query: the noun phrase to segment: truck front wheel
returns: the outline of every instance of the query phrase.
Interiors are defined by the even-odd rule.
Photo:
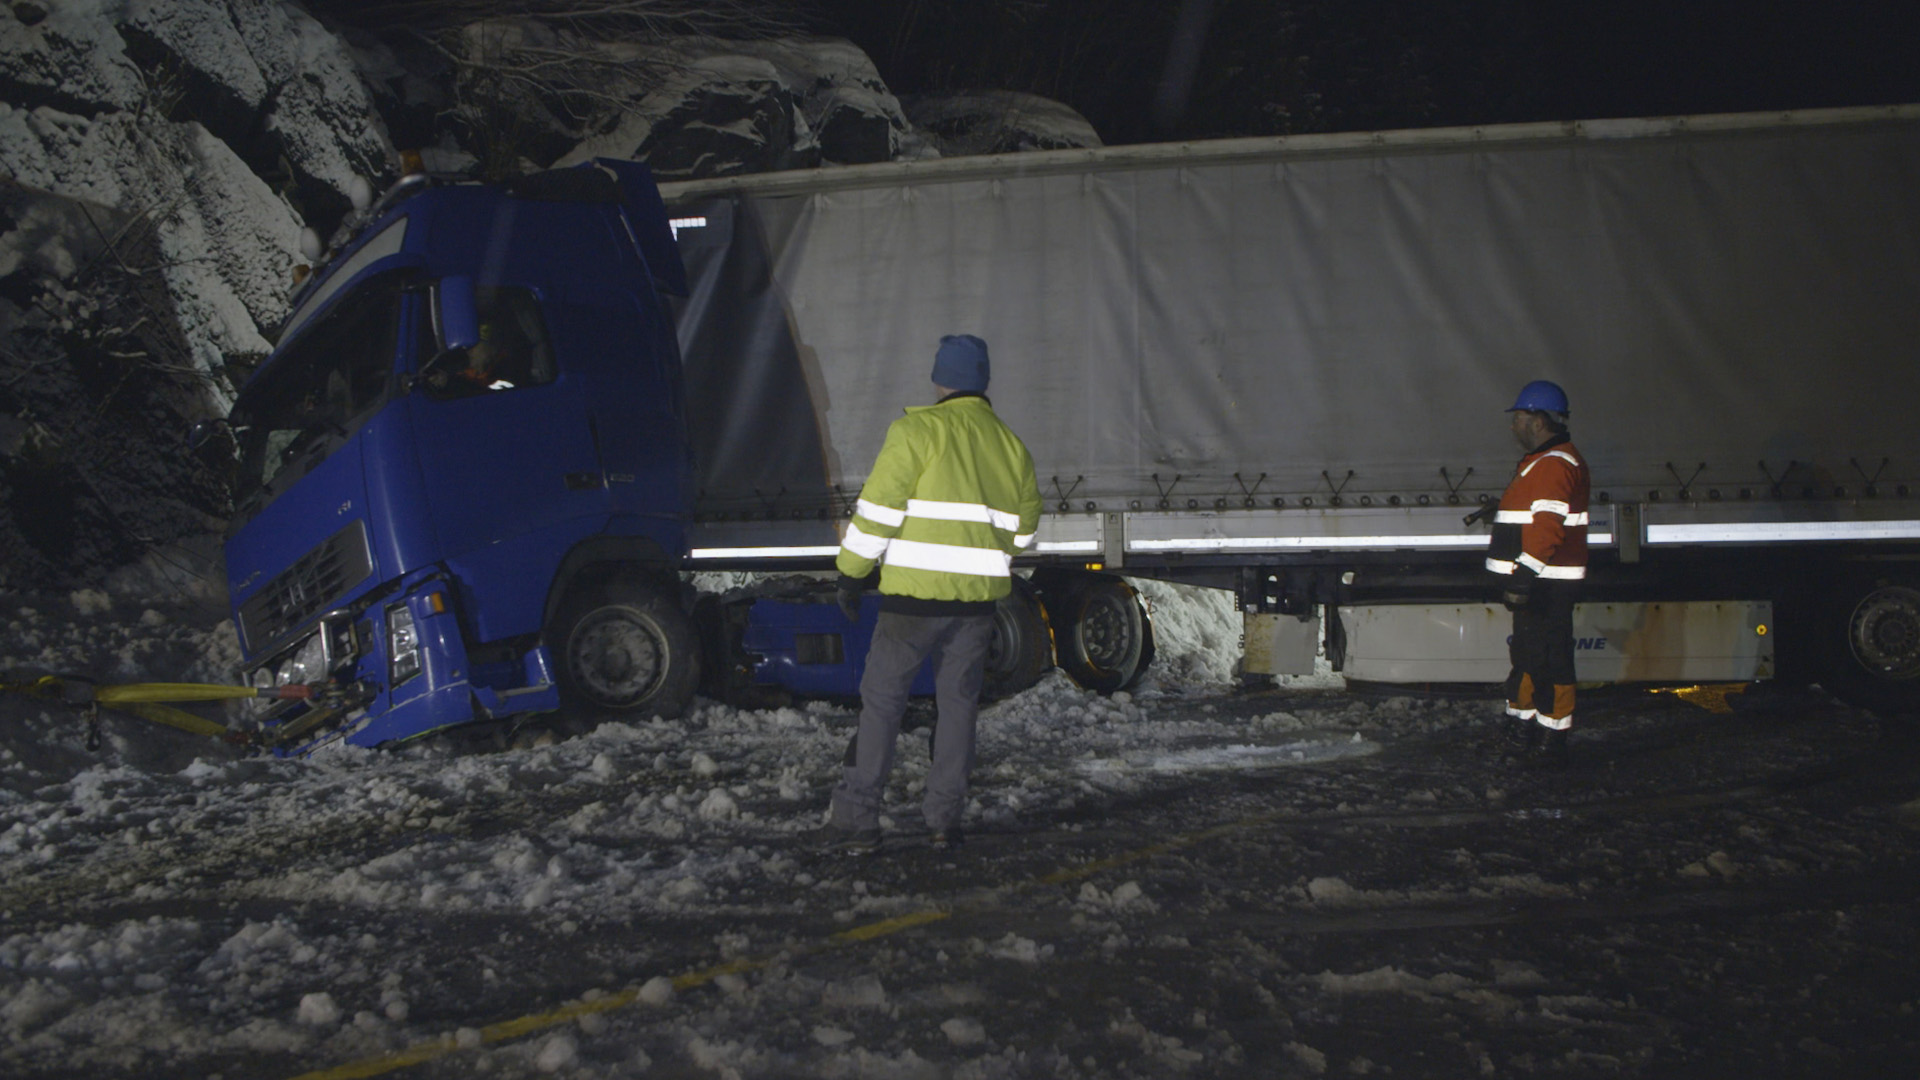
[[[673,600],[645,584],[619,579],[575,593],[559,608],[549,639],[554,651],[562,702],[573,710],[599,714],[679,716],[692,698],[699,676],[698,648],[691,621]]]
[[[1822,629],[1826,656],[1821,678],[1828,690],[1849,703],[1883,714],[1910,716],[1920,711],[1920,590],[1912,581],[1877,577],[1853,582],[1835,590]]]

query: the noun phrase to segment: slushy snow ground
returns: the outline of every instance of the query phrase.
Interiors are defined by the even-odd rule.
[[[685,720],[605,723],[585,736],[494,753],[464,753],[444,744],[397,751],[340,750],[314,761],[254,756],[131,717],[103,713],[100,750],[87,751],[81,714],[18,697],[0,701],[0,869],[7,882],[7,924],[63,904],[104,900],[158,913],[0,933],[0,1072],[46,1070],[50,1065],[175,1071],[234,1052],[352,1057],[429,1036],[408,1023],[418,986],[383,963],[388,946],[374,930],[318,925],[288,915],[294,903],[443,920],[477,915],[531,917],[564,933],[579,925],[709,916],[744,901],[752,883],[795,878],[795,842],[816,828],[856,714],[842,703],[747,711],[702,700]],[[970,827],[1013,827],[1032,814],[1069,808],[1085,793],[1126,791],[1167,770],[1222,768],[1364,751],[1357,732],[1297,740],[1301,722],[1283,713],[1228,722],[1182,707],[1190,698],[1226,690],[1238,644],[1238,617],[1227,594],[1140,581],[1154,612],[1160,660],[1140,689],[1107,697],[1083,692],[1057,671],[1030,690],[983,710]],[[208,628],[141,597],[85,589],[63,596],[4,597],[5,670],[86,674],[101,681],[232,681],[237,652],[229,622]],[[913,829],[926,755],[903,751],[895,776],[890,827]],[[836,917],[843,925],[900,912],[915,900],[850,891]],[[247,867],[293,836],[327,850],[262,872]],[[548,1073],[573,1061],[566,1040],[543,1043],[532,1065]],[[957,1046],[980,1041],[975,1024],[959,1020],[944,1029]],[[823,1047],[846,1039],[825,1027],[814,1034]],[[199,915],[214,892],[224,917]],[[247,908],[277,914],[233,918]]]
[[[1324,672],[1274,694],[1228,692],[1239,622],[1226,596],[1142,582],[1154,610],[1160,660],[1133,694],[1090,695],[1059,674],[983,710],[965,850],[955,859],[927,850],[916,810],[926,772],[925,727],[905,731],[889,795],[888,848],[874,860],[831,858],[812,845],[856,717],[844,702],[751,711],[702,701],[683,721],[628,721],[482,753],[445,743],[293,761],[256,756],[131,718],[107,716],[94,752],[78,715],[23,698],[0,701],[0,1074],[9,1077],[321,1077],[382,1075],[408,1053],[406,1076],[1026,1078],[1381,1075],[1579,1076],[1881,1075],[1920,1058],[1913,884],[1920,879],[1920,809],[1910,744],[1887,744],[1872,719],[1807,692],[1745,693],[1735,714],[1715,715],[1670,697],[1616,695],[1580,725],[1576,772],[1531,776],[1488,760],[1490,702],[1349,696]],[[82,673],[107,681],[231,680],[232,629],[130,587],[0,599],[1,669]]]

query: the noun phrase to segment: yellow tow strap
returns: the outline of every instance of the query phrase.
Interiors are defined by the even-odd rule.
[[[200,702],[267,697],[307,696],[306,688],[281,688],[265,691],[250,686],[186,683],[146,683],[101,685],[82,679],[41,676],[0,682],[0,689],[75,706],[99,705],[191,733],[232,742],[250,742],[250,735],[166,704],[170,702]]]
[[[94,699],[102,704],[176,702],[194,702],[252,698],[262,696],[255,687],[217,684],[170,683],[137,683],[95,687]]]

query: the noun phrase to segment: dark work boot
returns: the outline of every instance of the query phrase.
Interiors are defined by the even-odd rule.
[[[1537,722],[1529,718],[1509,716],[1503,718],[1497,755],[1502,762],[1515,763],[1529,756],[1542,728]]]
[[[1548,729],[1536,724],[1539,735],[1528,757],[1535,768],[1554,770],[1566,769],[1570,764],[1569,745],[1569,734],[1567,730]]]
[[[1502,741],[1510,751],[1524,751],[1528,746],[1532,736],[1532,731],[1540,726],[1533,720],[1528,718],[1509,716],[1504,717],[1502,732]]]

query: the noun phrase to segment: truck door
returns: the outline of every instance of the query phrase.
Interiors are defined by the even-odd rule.
[[[442,354],[422,367],[414,396],[414,424],[423,483],[442,555],[472,587],[473,612],[480,641],[536,630],[552,567],[573,541],[600,528],[608,506],[583,379],[557,364],[542,296],[533,288],[505,285],[480,290],[476,300],[481,340],[470,349]],[[419,356],[434,358],[439,346],[428,328],[418,346]]]

